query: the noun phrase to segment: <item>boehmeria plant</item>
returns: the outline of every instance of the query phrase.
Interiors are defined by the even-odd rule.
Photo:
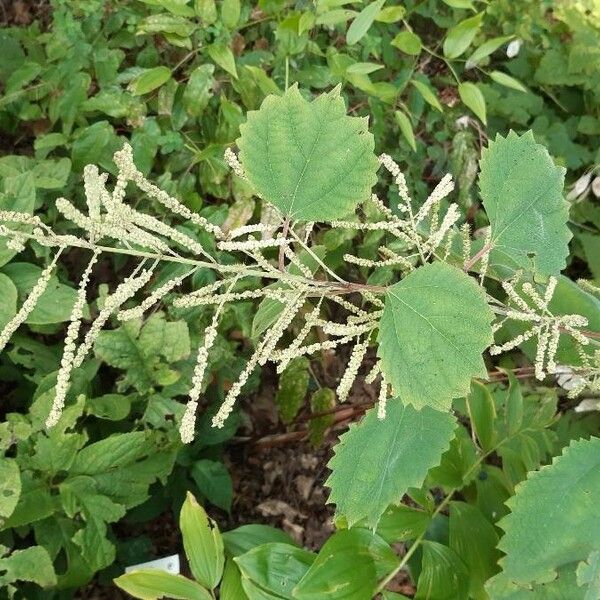
[[[56,209],[82,233],[78,235],[58,233],[33,214],[0,210],[0,233],[15,253],[30,242],[50,249],[50,262],[18,311],[0,333],[0,351],[31,312],[47,286],[63,252],[74,247],[89,251],[89,258],[77,288],[47,427],[56,426],[65,405],[72,373],[84,363],[103,327],[114,314],[121,321],[141,320],[158,302],[169,302],[180,310],[209,305],[214,312],[200,343],[180,432],[184,444],[193,441],[197,411],[208,376],[209,358],[225,306],[241,300],[258,299],[255,350],[214,417],[213,427],[223,427],[253,370],[271,360],[280,374],[296,358],[350,345],[349,360],[336,392],[340,402],[346,401],[370,347],[377,347],[377,360],[366,376],[366,382],[380,381],[377,408],[342,436],[330,465],[331,500],[350,526],[364,520],[375,527],[389,503],[399,502],[408,488],[419,486],[453,439],[456,421],[451,410],[453,400],[469,395],[473,378],[487,379],[484,353],[494,356],[521,346],[533,359],[537,380],[572,372],[578,378],[569,395],[600,390],[599,333],[589,330],[586,314],[572,314],[554,301],[557,291],[569,281],[560,275],[569,252],[568,205],[563,196],[564,169],[555,165],[544,147],[536,143],[532,134],[499,136],[484,150],[480,166],[480,193],[490,225],[473,234],[458,205],[450,200],[455,185],[446,174],[427,198],[416,202],[398,165],[386,154],[376,157],[367,119],[348,116],[339,88],[308,101],[294,85],[281,96],[268,96],[259,110],[248,113],[235,149],[227,149],[224,156],[235,177],[243,178],[264,202],[262,221],[229,229],[210,222],[146,179],[134,164],[132,149],[127,144],[113,156],[118,173],[111,189],[107,175],[91,165],[84,168],[85,212],[63,197],[56,201]],[[313,237],[322,228],[376,233],[380,241],[376,258],[344,254],[352,280],[333,271]],[[105,252],[127,255],[137,262],[131,274],[108,295],[89,327],[83,325],[93,269]],[[152,216],[152,204],[127,204],[126,193],[130,184],[170,211],[170,221]],[[145,294],[160,263],[182,264],[187,270]],[[216,281],[187,292],[192,276],[204,268],[216,273]],[[369,282],[382,266],[392,271],[395,282],[385,286]],[[394,458],[389,469],[377,470],[372,464],[384,450]],[[592,283],[583,281],[577,292],[593,300],[600,292]],[[337,320],[328,319],[327,304],[336,305]],[[287,344],[285,334],[294,323],[297,333]],[[562,358],[575,356],[580,360],[567,362]]]

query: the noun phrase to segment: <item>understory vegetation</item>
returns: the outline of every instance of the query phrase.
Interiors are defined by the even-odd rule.
[[[136,0],[20,1],[0,11],[0,528],[0,597],[31,600],[111,597],[247,600],[428,600],[600,599],[600,7],[597,0],[364,0]],[[183,559],[176,573],[144,567],[143,562],[177,554]]]

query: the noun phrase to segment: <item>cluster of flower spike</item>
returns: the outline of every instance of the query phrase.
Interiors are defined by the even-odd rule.
[[[372,287],[342,280],[310,246],[314,224],[287,223],[272,205],[264,204],[262,222],[228,229],[210,222],[147,180],[135,166],[131,146],[125,145],[114,157],[118,172],[112,191],[108,186],[108,177],[92,165],[84,169],[85,213],[63,197],[55,203],[62,215],[86,233],[81,237],[56,233],[35,215],[0,210],[0,235],[9,239],[16,252],[30,239],[56,252],[18,311],[0,333],[0,351],[20,325],[24,323],[48,285],[61,252],[69,246],[90,250],[92,256],[80,279],[67,330],[54,401],[47,425],[57,424],[66,401],[73,368],[78,368],[92,349],[99,333],[113,316],[119,321],[142,319],[151,307],[177,293],[172,305],[184,309],[202,306],[211,316],[198,349],[188,400],[180,427],[181,439],[187,443],[194,438],[196,415],[210,367],[210,356],[227,303],[250,299],[270,302],[272,319],[237,380],[233,383],[213,420],[213,426],[222,427],[254,369],[272,360],[280,374],[294,358],[349,346],[349,360],[336,391],[341,402],[348,398],[382,314],[383,304]],[[450,176],[445,176],[419,208],[415,209],[400,167],[388,156],[382,155],[379,162],[390,172],[398,189],[399,201],[394,211],[375,195],[370,199],[371,219],[358,216],[329,223],[330,227],[383,233],[376,260],[347,254],[344,260],[363,269],[392,267],[402,276],[433,257],[445,259],[449,256],[459,214],[456,204],[450,204],[442,217],[442,202],[455,187]],[[536,375],[554,371],[559,334],[566,331],[582,345],[588,342],[578,329],[586,323],[578,315],[554,316],[547,309],[556,283],[553,279],[543,295],[525,283],[518,294],[515,282],[504,284],[514,308],[505,317],[531,323],[531,329],[511,342],[491,348],[494,353],[505,351],[535,336],[539,339]],[[82,336],[82,324],[93,268],[102,252],[118,252],[140,260],[128,277],[98,305],[97,314]],[[168,218],[156,218],[124,201],[129,183],[166,209]],[[173,262],[187,269],[136,300],[152,282],[158,264]],[[377,416],[385,418],[387,396],[391,390],[376,364],[365,379],[369,384],[381,379]],[[215,281],[187,294],[178,292],[199,269],[210,269],[217,275]],[[197,240],[194,227],[214,236],[217,251],[229,253],[226,260],[220,261]],[[245,178],[242,166],[230,149],[224,157],[236,175]],[[462,228],[465,263],[470,254],[470,230]],[[324,307],[324,301],[337,308],[338,320],[332,321]],[[182,229],[169,223],[183,217],[191,227]],[[294,327],[291,342],[285,333]],[[485,255],[481,264],[485,273]]]
[[[588,322],[586,318],[578,314],[566,315],[553,315],[549,308],[557,283],[557,278],[550,277],[544,292],[540,293],[530,282],[525,282],[518,288],[518,275],[516,280],[502,282],[503,287],[513,308],[506,313],[504,319],[495,325],[495,331],[499,330],[507,319],[529,324],[529,329],[501,345],[495,345],[490,348],[490,353],[494,355],[511,350],[531,339],[537,339],[537,347],[535,359],[535,377],[541,381],[549,374],[557,373],[556,357],[561,333],[567,333],[581,346],[587,345],[590,341],[579,329],[586,326]]]

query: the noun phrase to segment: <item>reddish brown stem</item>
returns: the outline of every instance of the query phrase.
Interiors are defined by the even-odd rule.
[[[492,246],[491,242],[484,245],[473,257],[466,261],[463,267],[463,271],[467,272],[489,251],[491,250]]]

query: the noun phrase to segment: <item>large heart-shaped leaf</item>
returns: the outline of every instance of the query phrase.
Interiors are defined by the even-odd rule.
[[[378,336],[381,365],[386,378],[402,401],[416,407],[431,406],[440,410],[449,410],[453,398],[461,397],[469,393],[471,377],[486,377],[486,369],[481,355],[492,341],[491,321],[493,315],[486,302],[484,293],[474,280],[456,268],[440,262],[427,265],[416,270],[388,290]]]
[[[272,203],[283,213],[293,218],[314,221],[325,221],[340,218],[354,210],[358,203],[369,198],[371,189],[375,182],[378,162],[373,152],[374,144],[373,136],[368,132],[366,119],[347,116],[344,102],[338,88],[311,101],[306,101],[295,86],[281,96],[268,95],[258,111],[249,112],[247,123],[240,127],[241,137],[237,140],[241,162],[248,178],[262,197]]]
[[[505,138],[498,135],[483,152],[480,164],[481,172],[479,180],[482,199],[491,225],[491,244],[490,265],[500,265],[515,270],[519,268],[532,269],[544,275],[557,274],[565,267],[569,241],[572,236],[567,226],[568,214],[568,203],[563,199],[564,169],[555,165],[546,148],[536,143],[531,130],[520,137],[512,131]]]

